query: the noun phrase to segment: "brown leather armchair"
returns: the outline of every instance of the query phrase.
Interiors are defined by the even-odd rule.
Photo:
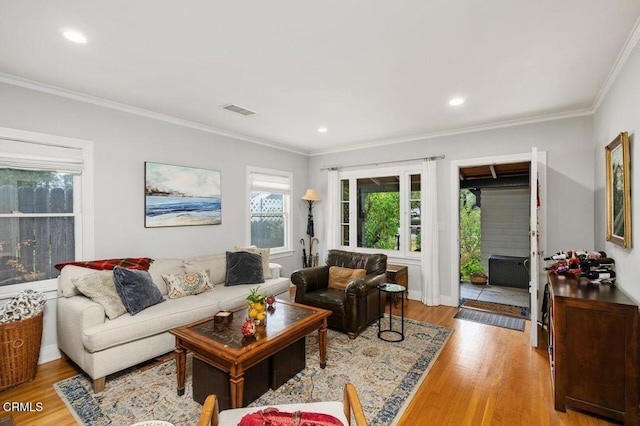
[[[334,313],[328,317],[328,326],[333,329],[345,331],[352,340],[370,323],[379,318],[377,285],[384,283],[386,279],[387,256],[383,254],[367,254],[336,250],[329,250],[326,265],[302,269],[292,272],[291,281],[296,287],[295,302],[330,310]],[[348,284],[347,288],[343,291],[328,287],[330,265],[354,269],[365,269],[367,273],[365,277],[354,280]],[[382,303],[386,302],[385,293],[382,293]]]

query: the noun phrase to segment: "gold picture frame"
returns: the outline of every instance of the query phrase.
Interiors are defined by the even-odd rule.
[[[630,159],[629,140],[627,132],[622,132],[605,148],[606,162],[606,219],[607,223],[606,234],[606,240],[629,249],[632,245],[630,181]]]

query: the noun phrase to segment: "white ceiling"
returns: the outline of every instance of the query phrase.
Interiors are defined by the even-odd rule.
[[[31,86],[31,81],[62,89],[67,96],[89,95],[93,102],[109,101],[180,119],[209,130],[309,154],[325,152],[516,122],[592,113],[624,56],[638,39],[639,0],[548,0],[526,1],[502,0],[324,0],[320,1],[282,0],[263,1],[163,0],[0,0],[0,74],[1,80]],[[60,36],[63,27],[81,30],[89,40],[86,45],[72,44]],[[219,108],[230,102],[257,112],[255,116],[243,117]],[[462,95],[468,101],[459,108],[449,107],[449,98]],[[316,130],[322,125],[329,129],[323,135]]]

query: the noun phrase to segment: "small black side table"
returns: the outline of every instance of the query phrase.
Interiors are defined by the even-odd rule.
[[[378,337],[383,340],[390,342],[399,342],[404,340],[404,305],[403,301],[406,290],[406,287],[396,284],[385,283],[378,285],[378,307],[379,311],[378,328],[379,326]],[[382,292],[387,293],[387,296],[399,296],[400,301],[402,301],[401,306],[401,331],[393,330],[393,316],[392,312],[393,308],[392,297],[386,297],[389,301],[390,314],[389,321],[389,328],[383,330],[381,324],[381,317],[384,313],[384,308],[381,303],[382,298],[381,296]]]

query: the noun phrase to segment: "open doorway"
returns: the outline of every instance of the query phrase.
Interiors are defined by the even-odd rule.
[[[532,147],[531,152],[527,153],[502,155],[496,156],[455,160],[451,161],[450,176],[450,214],[450,222],[452,226],[450,250],[451,249],[450,275],[451,279],[451,303],[459,306],[460,288],[460,258],[459,235],[457,231],[459,226],[460,182],[460,169],[468,167],[491,164],[496,165],[523,162],[530,162],[530,200],[529,204],[531,221],[529,231],[529,249],[530,257],[529,294],[531,307],[530,314],[530,325],[529,330],[531,346],[538,347],[538,319],[542,301],[539,289],[539,283],[544,281],[545,272],[539,267],[546,248],[546,173],[547,155],[545,151],[538,151],[536,147]]]
[[[460,281],[459,304],[466,308],[499,313],[529,319],[530,313],[529,274],[529,257],[530,193],[530,160],[511,163],[478,165],[459,168],[459,195],[460,201],[459,224],[460,258]]]

